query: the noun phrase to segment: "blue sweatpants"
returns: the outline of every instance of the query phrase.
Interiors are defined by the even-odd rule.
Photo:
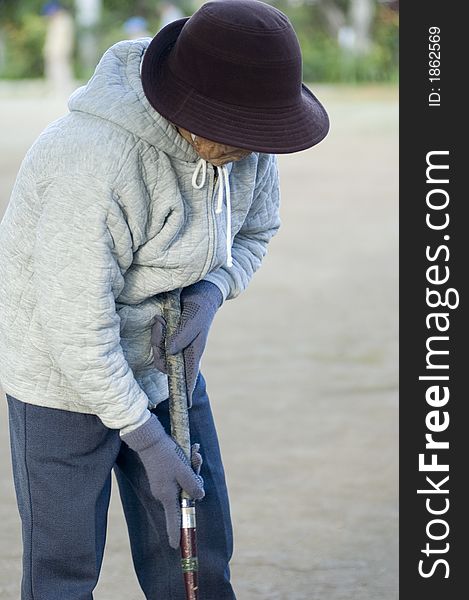
[[[164,513],[161,505],[151,494],[147,477],[138,455],[120,440],[118,430],[109,429],[94,415],[31,405],[7,395],[13,474],[18,506],[22,524],[23,552],[23,573],[21,585],[21,600],[92,600],[101,569],[106,536],[107,515],[111,489],[111,471],[115,471],[129,534],[134,568],[146,600],[185,600],[180,563],[180,552],[171,548],[167,540]],[[232,531],[225,477],[214,423],[203,377],[199,374],[189,415],[192,442],[200,442],[203,461],[201,473],[204,479],[206,496],[196,504],[200,600],[236,600],[230,581],[229,561],[232,554]],[[152,410],[169,432],[168,400]]]

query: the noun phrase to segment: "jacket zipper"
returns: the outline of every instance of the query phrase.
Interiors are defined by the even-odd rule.
[[[216,216],[214,212],[214,196],[217,177],[217,171],[210,163],[208,166],[210,179],[209,198],[209,224],[212,229],[212,241],[213,239],[212,247],[209,246],[209,250],[206,262],[204,266],[204,273],[209,271],[212,265],[213,259],[216,252],[217,244],[217,237]]]

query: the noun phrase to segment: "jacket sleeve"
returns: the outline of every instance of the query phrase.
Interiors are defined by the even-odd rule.
[[[123,278],[113,252],[113,240],[106,223],[107,212],[106,195],[110,196],[110,190],[91,176],[81,175],[48,182],[42,192],[42,209],[38,223],[33,256],[38,314],[52,359],[80,397],[80,404],[99,417],[106,427],[122,430],[122,435],[144,423],[150,416],[147,396],[137,383],[124,355],[120,342],[120,319],[116,311],[113,287]]]
[[[247,287],[254,273],[260,266],[267,251],[267,246],[272,237],[276,234],[280,226],[279,206],[280,200],[278,169],[276,155],[265,154],[259,160],[258,171],[252,204],[243,224],[233,241],[232,248],[233,267],[223,266],[206,275],[204,279],[217,285],[221,290],[225,300],[235,298]]]

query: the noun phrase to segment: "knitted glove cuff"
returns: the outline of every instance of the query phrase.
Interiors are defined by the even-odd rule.
[[[195,293],[199,299],[201,296],[205,301],[213,307],[215,312],[216,312],[223,302],[223,294],[216,284],[205,280],[202,280],[189,286],[182,291],[183,295],[187,297]]]
[[[152,413],[150,417],[145,423],[134,430],[122,436],[121,438],[133,451],[140,452],[160,442],[167,435],[163,427],[157,417]]]

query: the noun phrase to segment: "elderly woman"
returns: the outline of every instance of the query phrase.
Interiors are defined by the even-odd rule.
[[[204,381],[198,369],[212,321],[222,303],[243,291],[260,265],[268,243],[279,227],[279,189],[276,154],[300,151],[319,143],[328,132],[328,116],[319,101],[301,82],[301,57],[298,40],[285,14],[257,0],[220,0],[205,3],[193,16],[170,23],[153,38],[119,42],[105,53],[91,80],[70,97],[69,113],[48,127],[30,149],[22,165],[0,231],[0,380],[8,400],[14,482],[23,529],[22,599],[81,600],[92,598],[103,560],[112,468],[116,475],[128,527],[135,570],[147,600],[181,600],[185,594],[180,573],[178,495],[181,487],[198,500],[200,597],[206,600],[235,599],[230,580],[229,562],[232,552],[232,534],[227,491],[217,438]],[[181,287],[181,327],[166,343],[169,353],[183,352],[190,405],[191,438],[200,442],[203,459],[200,475],[192,467],[202,461],[195,444],[191,466],[169,434],[168,397],[161,293]]]

